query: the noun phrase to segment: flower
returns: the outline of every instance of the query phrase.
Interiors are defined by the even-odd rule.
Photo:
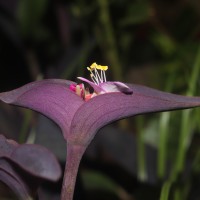
[[[105,72],[109,67],[98,65],[95,63],[88,68],[91,74],[92,82],[84,78],[79,77],[79,79],[87,83],[95,90],[92,92],[83,85],[71,81],[58,79],[50,79],[33,82],[12,91],[0,93],[0,98],[3,102],[20,106],[26,107],[39,112],[47,116],[60,126],[62,132],[67,144],[67,158],[65,176],[63,185],[62,200],[66,199],[71,200],[73,195],[73,190],[75,182],[75,178],[81,158],[85,150],[99,129],[105,125],[114,121],[131,116],[153,112],[158,112],[196,107],[200,106],[200,97],[188,97],[164,92],[143,86],[118,82],[108,82],[105,76]]]
[[[83,84],[79,84],[75,85],[73,83],[70,87],[71,90],[76,92],[76,94],[77,94],[87,101],[92,98],[98,95],[107,93],[116,92],[121,92],[127,94],[132,94],[132,90],[125,84],[121,82],[107,82],[106,80],[106,76],[105,72],[108,68],[108,66],[96,65],[98,64],[94,63],[89,67],[86,68],[90,71],[90,76],[93,82],[92,82],[87,79],[80,77],[76,77],[79,79],[89,84],[94,90],[94,91],[91,95],[88,89],[85,90],[84,86]],[[99,69],[100,73],[98,71]]]

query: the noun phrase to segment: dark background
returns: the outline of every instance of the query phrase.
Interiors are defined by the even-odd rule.
[[[95,62],[102,65],[109,65],[107,79],[142,84],[162,90],[185,95],[200,95],[200,81],[199,77],[200,61],[199,45],[200,37],[200,2],[196,0],[154,0],[150,1],[144,0],[99,0],[95,1],[87,0],[76,0],[72,1],[62,0],[0,0],[0,91],[5,91],[13,89],[35,80],[50,78],[61,78],[76,81],[77,76],[89,77],[86,67]],[[90,146],[81,164],[78,179],[78,186],[75,192],[75,199],[109,199],[132,200],[159,199],[162,190],[172,179],[176,177],[170,189],[169,199],[180,200],[188,199],[195,200],[200,198],[199,188],[200,154],[199,144],[200,122],[200,110],[196,109],[189,113],[178,111],[168,114],[155,114],[133,118],[115,123],[102,129]],[[37,113],[20,108],[8,106],[0,103],[0,127],[1,133],[20,142],[33,142],[41,144],[49,148],[55,153],[64,168],[65,158],[65,145],[59,129],[56,125]],[[40,192],[44,199],[58,199],[61,186],[61,182],[53,185],[45,184]],[[180,155],[184,155],[184,164],[181,168],[181,172],[176,176],[172,176],[179,161]],[[186,117],[188,123],[183,123]]]

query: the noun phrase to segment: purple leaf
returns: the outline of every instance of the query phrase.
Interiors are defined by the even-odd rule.
[[[53,79],[51,80],[46,80],[30,83],[22,87],[15,90],[9,92],[5,92],[0,94],[0,99],[6,103],[17,105],[29,108],[36,111],[42,113],[54,121],[64,130],[68,131],[74,112],[85,102],[69,89],[69,85],[74,82],[63,80]]]
[[[87,80],[87,82],[92,86],[94,86],[94,90],[99,90],[94,95],[88,94],[92,97],[87,101],[83,100],[84,96],[82,94],[84,88],[71,81],[50,79],[37,82],[33,82],[15,90],[8,92],[0,93],[0,100],[4,101],[4,102],[29,108],[44,114],[58,124],[62,130],[64,137],[67,142],[67,149],[70,154],[67,158],[67,162],[61,200],[67,199],[71,200],[73,197],[73,190],[75,182],[75,178],[81,157],[87,147],[99,129],[105,125],[112,122],[126,117],[153,112],[157,112],[189,108],[200,106],[200,97],[187,97],[168,93],[146,87],[133,84],[127,84],[116,82],[104,82],[95,84]],[[81,94],[80,96],[76,94],[76,92]],[[73,86],[70,90],[71,83]],[[82,78],[81,80],[86,80]]]
[[[3,135],[0,135],[0,157],[5,156],[10,156],[13,151],[18,145],[15,141],[11,140],[7,140]]]
[[[52,181],[57,181],[61,176],[61,169],[54,155],[49,151],[45,148],[39,145],[27,144],[23,144],[25,145],[21,145],[17,148],[15,150],[12,154],[10,158],[19,166],[28,173],[29,173],[38,178],[44,179]]]
[[[56,181],[60,178],[61,174],[61,169],[54,155],[48,150],[40,145],[26,144],[19,145],[15,141],[11,140],[7,140],[4,136],[0,135],[0,181],[4,182],[7,186],[11,188],[21,199],[27,199],[32,196],[36,194],[36,191],[41,181],[45,180]]]
[[[133,93],[131,95],[127,95],[122,93],[108,93],[94,97],[86,103],[81,106],[75,114],[73,118],[70,131],[71,136],[75,142],[80,143],[79,139],[89,142],[93,137],[94,133],[98,130],[103,126],[113,121],[121,119],[126,117],[153,112],[165,111],[181,109],[195,107],[200,106],[200,97],[188,97],[172,94],[149,88],[141,86],[128,84],[128,86],[132,89]]]
[[[74,92],[69,89],[70,84],[76,84],[70,81],[55,79],[45,80],[31,83],[10,92],[0,93],[0,99],[5,102],[29,108],[39,112],[47,116],[57,123],[61,128],[65,139],[70,143],[88,145],[95,134],[101,127],[113,121],[130,116],[152,112],[157,112],[171,110],[182,109],[200,106],[200,97],[187,97],[173,94],[138,85],[121,83],[123,87],[127,86],[129,93],[113,92],[98,95],[86,102]],[[118,82],[113,82],[114,86]],[[108,83],[112,85],[112,82]]]
[[[0,181],[4,182],[19,198],[20,196],[20,199],[26,200],[30,198],[32,196],[32,192],[35,190],[35,186],[33,190],[33,184],[31,189],[29,189],[27,183],[22,179],[21,175],[15,171],[11,161],[5,158],[0,158]]]

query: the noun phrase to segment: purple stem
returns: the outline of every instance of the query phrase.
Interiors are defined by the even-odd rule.
[[[85,151],[86,147],[77,145],[67,144],[67,154],[65,170],[64,174],[64,178],[62,187],[61,200],[73,200],[74,188],[75,188],[76,178],[79,166],[82,156]]]

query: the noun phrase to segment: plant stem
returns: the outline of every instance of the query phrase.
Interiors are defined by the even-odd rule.
[[[158,177],[162,180],[165,176],[166,171],[167,151],[168,145],[167,147],[168,138],[169,128],[170,112],[164,112],[166,113],[162,113],[159,122],[159,131],[160,135],[158,149],[159,149],[158,151],[157,168],[157,173]]]
[[[191,126],[191,120],[190,113],[191,115],[191,110],[184,110],[186,111],[182,111],[181,132],[179,141],[179,145],[178,149],[176,162],[175,167],[175,176],[183,171],[185,163],[186,152],[188,148],[189,144],[191,140],[191,134],[193,131],[194,126]],[[200,47],[199,47],[196,59],[191,75],[188,88],[187,95],[190,96],[194,95],[195,91],[197,86],[200,69]]]
[[[73,200],[74,188],[75,188],[76,178],[79,166],[82,156],[85,151],[86,147],[72,144],[67,144],[67,153],[66,164],[64,174],[63,184],[62,187],[61,200]]]
[[[161,180],[164,179],[166,173],[166,169],[168,150],[168,136],[170,129],[170,125],[169,125],[171,114],[170,112],[164,112],[163,114],[162,112],[159,122],[159,134],[160,132],[159,139],[158,151],[157,168],[157,174],[158,176]],[[174,84],[174,81],[176,77],[174,73],[172,76],[171,74],[167,82],[166,89],[164,89],[170,93]]]
[[[23,123],[21,129],[19,133],[20,133],[19,136],[19,142],[21,143],[25,143],[28,135],[27,136],[28,130],[30,127],[31,121],[33,117],[33,115],[32,111],[28,110],[24,110],[23,115],[24,115],[23,118],[24,116]]]
[[[146,157],[145,146],[143,126],[144,126],[144,118],[142,116],[138,116],[137,119],[137,126],[138,124],[137,130],[138,134],[137,135],[137,159],[138,167],[137,171],[138,175],[138,179],[141,181],[146,181],[147,177],[146,168]]]
[[[166,181],[165,181],[162,187],[161,191],[160,200],[168,200],[170,189],[172,185],[173,181],[168,180]]]

